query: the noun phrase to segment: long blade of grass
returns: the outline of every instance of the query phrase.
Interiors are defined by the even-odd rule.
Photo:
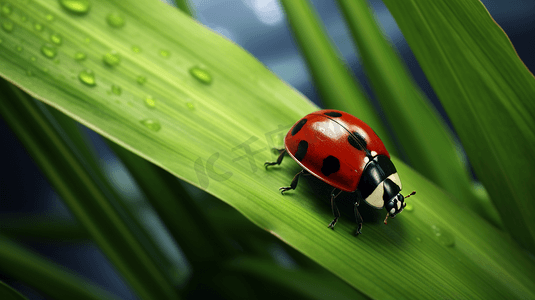
[[[395,155],[396,149],[388,133],[367,96],[358,82],[351,74],[344,62],[341,55],[329,38],[326,31],[322,26],[321,22],[310,2],[306,0],[281,0],[280,2],[283,6],[293,33],[310,69],[315,84],[322,98],[323,103],[326,108],[339,109],[351,113],[364,121],[372,127],[381,138],[390,152]]]
[[[5,283],[1,281],[0,282],[0,298],[6,300],[27,300],[27,298],[25,297],[17,291]]]
[[[162,270],[162,265],[157,263],[157,255],[148,251],[153,248],[141,239],[141,235],[134,232],[128,218],[110,200],[111,196],[68,141],[65,134],[59,131],[40,109],[35,101],[18,89],[1,79],[0,86],[4,92],[0,102],[0,112],[34,159],[74,215],[83,225],[110,260],[130,283],[142,298],[174,299],[178,297],[170,280]]]
[[[48,216],[29,216],[26,214],[22,215],[9,213],[9,216],[3,215],[0,220],[0,229],[2,234],[8,237],[28,238],[40,240],[84,240],[91,239],[87,232],[79,223],[63,219],[54,219]]]
[[[402,295],[408,298],[487,298],[504,297],[535,298],[535,264],[522,249],[477,215],[454,204],[444,192],[394,158],[394,162],[407,190],[418,189],[418,195],[409,199],[412,207],[385,226],[380,220],[366,222],[363,235],[357,238],[351,235],[355,227],[347,220],[341,220],[334,231],[326,228],[332,217],[329,205],[320,200],[328,198],[329,192],[313,192],[313,188],[322,185],[312,179],[303,181],[296,192],[281,196],[277,187],[287,184],[299,168],[287,158],[281,168],[263,169],[263,161],[276,159],[268,148],[279,145],[289,126],[305,114],[317,108],[277,78],[247,53],[232,43],[208,30],[178,11],[156,1],[94,1],[91,10],[82,16],[66,13],[58,4],[43,0],[35,0],[27,5],[15,5],[9,20],[13,25],[12,32],[1,31],[0,74],[41,100],[57,108],[115,142],[185,180],[202,188],[231,205],[256,224],[305,254],[369,297],[391,299]],[[36,31],[17,17],[23,11],[28,22],[44,22],[48,31],[62,34],[63,44],[56,47],[59,64],[42,57],[40,47],[50,35]],[[105,23],[107,14],[116,11],[122,12],[125,23],[120,29]],[[110,67],[102,57],[113,48],[121,57],[120,63]],[[78,50],[88,53],[86,61],[78,62],[72,58]],[[78,74],[89,67],[95,75],[94,85],[87,73]],[[399,282],[401,277],[404,283],[386,288],[383,282]],[[53,15],[54,22],[45,23],[47,14]],[[363,212],[364,216],[373,219],[375,212]],[[24,45],[25,51],[17,51],[18,45]]]
[[[2,236],[0,236],[0,269],[2,273],[8,275],[13,278],[20,280],[34,287],[52,298],[61,300],[78,299],[96,300],[103,299],[117,299],[108,292],[68,271],[61,267],[31,252]],[[2,296],[1,299],[7,299]]]
[[[392,13],[450,118],[461,140],[476,174],[487,189],[500,215],[506,229],[518,242],[531,251],[535,253],[535,220],[531,214],[535,209],[533,198],[532,181],[535,168],[535,157],[532,152],[535,147],[535,103],[535,79],[519,58],[506,35],[494,21],[479,0],[450,0],[432,1],[418,0],[406,1],[384,0],[387,6]]]
[[[446,125],[420,89],[412,79],[406,67],[389,42],[384,36],[382,30],[377,23],[367,1],[346,1],[338,0],[337,2],[349,26],[350,31],[362,58],[362,62],[374,92],[381,105],[390,124],[397,137],[404,154],[411,166],[455,196],[462,203],[468,204],[472,209],[481,213],[486,211],[481,209],[482,204],[474,194],[474,188],[467,168],[460,160],[453,136]],[[498,214],[495,210],[493,214],[484,216],[496,224],[500,223]]]
[[[179,245],[184,245],[183,251],[193,269],[197,267],[202,270],[206,270],[207,265],[217,266],[215,262],[232,257],[235,251],[222,236],[219,231],[210,221],[180,184],[175,176],[143,159],[118,145],[109,143],[112,149],[125,164],[156,211]]]

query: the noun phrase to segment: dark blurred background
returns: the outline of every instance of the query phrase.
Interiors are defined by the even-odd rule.
[[[191,0],[197,19],[208,27],[234,41],[253,55],[280,77],[321,107],[321,103],[306,66],[293,40],[281,8],[276,0]],[[3,154],[0,160],[0,226],[8,226],[2,220],[19,216],[45,216],[73,221],[71,215],[13,134],[0,117],[0,138]],[[123,299],[136,299],[96,246],[91,242],[78,240],[55,242],[31,238],[17,241],[35,251],[95,282]],[[180,257],[180,252],[163,229],[157,217],[143,199],[121,164],[95,133],[85,129],[93,144],[103,167],[118,189],[128,195],[148,229],[180,270],[186,270],[178,275],[187,276],[187,265]],[[508,35],[522,60],[532,72],[535,68],[535,0],[481,0],[494,19]],[[340,13],[333,0],[313,0],[314,4],[332,39],[361,83],[370,91],[357,54]],[[371,3],[384,30],[403,58],[419,85],[442,113],[442,108],[438,105],[434,94],[391,15],[381,1],[372,0]],[[45,299],[30,288],[0,274],[0,279],[13,286],[31,299]],[[285,257],[279,252],[276,257]],[[187,187],[195,193],[194,187]]]

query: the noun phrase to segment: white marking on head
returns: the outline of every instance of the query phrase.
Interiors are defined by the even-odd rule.
[[[377,154],[377,152],[375,151],[371,151],[371,154],[374,158]]]
[[[384,202],[383,198],[384,190],[384,182],[381,182],[375,189],[365,200],[369,205],[374,207],[380,209],[384,207]]]
[[[401,201],[397,201],[397,203],[396,201],[397,207],[398,212],[401,208]]]
[[[398,186],[399,186],[400,190],[402,189],[402,185],[399,177],[397,173],[394,173],[389,176],[388,175],[388,180],[389,179],[393,182]]]
[[[390,213],[391,215],[395,213],[395,208],[392,208],[390,211]]]
[[[369,158],[366,156],[364,159],[365,164],[367,164],[369,162]]]

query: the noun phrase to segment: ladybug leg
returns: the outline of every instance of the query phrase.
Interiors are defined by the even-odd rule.
[[[343,191],[339,190],[336,194],[336,189],[337,191],[336,187],[331,193],[331,205],[333,214],[335,218],[334,219],[328,226],[330,228],[334,230],[334,226],[336,225],[337,221],[340,216],[340,213],[335,201],[336,197]]]
[[[279,152],[279,156],[276,162],[265,162],[264,166],[265,166],[267,170],[268,165],[269,166],[274,165],[280,165],[283,159],[285,154],[286,154],[286,149],[279,149],[273,148]]]
[[[356,221],[358,224],[358,226],[354,234],[356,236],[360,234],[361,234],[362,224],[363,224],[363,220],[358,210],[358,209],[360,202],[360,198],[358,198],[354,206],[354,210]]]
[[[301,175],[309,175],[309,173],[305,170],[303,169],[295,175],[289,187],[282,187],[278,189],[281,191],[281,194],[284,194],[285,191],[291,190],[295,190],[296,187],[298,183],[299,177]]]

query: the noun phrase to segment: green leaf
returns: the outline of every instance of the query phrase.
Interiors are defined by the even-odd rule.
[[[25,297],[17,291],[6,284],[4,282],[0,281],[0,298],[6,300],[26,300],[27,298]]]
[[[159,254],[146,239],[118,203],[114,196],[99,179],[82,157],[67,136],[42,108],[43,104],[32,99],[17,88],[1,79],[0,86],[4,92],[0,99],[0,112],[29,152],[74,215],[90,234],[110,260],[140,294],[144,297],[151,297],[177,299],[170,279]]]
[[[411,166],[455,196],[457,200],[468,205],[476,211],[482,213],[481,202],[475,197],[472,182],[466,166],[462,163],[459,157],[458,148],[452,134],[441,117],[413,80],[405,65],[388,40],[383,36],[383,32],[377,23],[367,1],[343,1],[337,0],[338,4],[346,19],[362,60],[363,65],[373,89],[393,130],[396,134],[399,145],[403,148],[403,153]],[[496,224],[500,223],[498,215],[494,213],[485,216]]]
[[[313,179],[302,180],[297,191],[281,196],[277,187],[288,184],[299,169],[296,163],[287,158],[280,168],[263,169],[263,161],[276,159],[268,148],[280,146],[288,128],[301,117],[317,108],[279,79],[239,47],[205,28],[181,13],[157,1],[94,1],[90,12],[82,16],[66,13],[55,1],[35,0],[24,5],[11,0],[14,10],[8,18],[14,27],[11,32],[1,31],[0,61],[3,65],[0,74],[42,101],[55,107],[113,141],[181,178],[202,188],[234,207],[253,222],[308,256],[370,298],[460,298],[535,298],[535,264],[518,245],[509,241],[506,236],[472,212],[452,203],[448,195],[395,158],[393,160],[407,190],[418,190],[418,194],[407,201],[412,207],[385,226],[373,211],[364,215],[374,220],[365,223],[362,236],[354,237],[352,219],[342,219],[334,231],[326,228],[332,217],[329,205],[321,201],[329,199],[329,192],[313,191],[320,184]],[[40,48],[52,32],[63,36],[63,44],[56,47],[59,64],[42,56]],[[122,28],[109,27],[104,20],[114,10],[122,13],[126,21]],[[118,52],[120,63],[111,67],[101,58],[113,49]],[[79,73],[90,68],[96,79],[80,82]],[[47,33],[36,32],[29,24],[35,22],[46,23]],[[86,51],[87,59],[80,62],[73,58],[78,51]],[[29,23],[23,23],[18,16],[25,13]],[[121,87],[121,95],[114,93],[113,85]],[[53,22],[46,21],[47,14],[53,15]],[[90,72],[84,72],[85,79],[91,79]],[[170,55],[161,55],[163,48]]]
[[[297,42],[305,58],[314,80],[315,85],[320,93],[325,108],[339,109],[353,114],[371,126],[381,138],[387,148],[392,154],[396,155],[396,149],[378,115],[359,83],[351,74],[341,57],[342,56],[330,40],[316,13],[309,1],[280,0],[283,6]]]
[[[479,0],[453,0],[432,1],[418,0],[406,1],[384,0],[387,6],[392,13],[431,84],[447,112],[461,140],[476,174],[486,188],[498,211],[506,229],[518,242],[529,250],[535,253],[535,221],[532,216],[535,207],[532,185],[535,157],[532,152],[535,147],[535,107],[535,79],[519,58],[506,35],[494,21]]]
[[[21,280],[39,290],[53,299],[85,299],[89,300],[108,299],[115,299],[115,297],[106,291],[95,285],[80,278],[64,268],[43,258],[0,235],[0,271],[4,274],[16,279]],[[0,299],[6,299],[2,293],[2,286],[0,281]]]

